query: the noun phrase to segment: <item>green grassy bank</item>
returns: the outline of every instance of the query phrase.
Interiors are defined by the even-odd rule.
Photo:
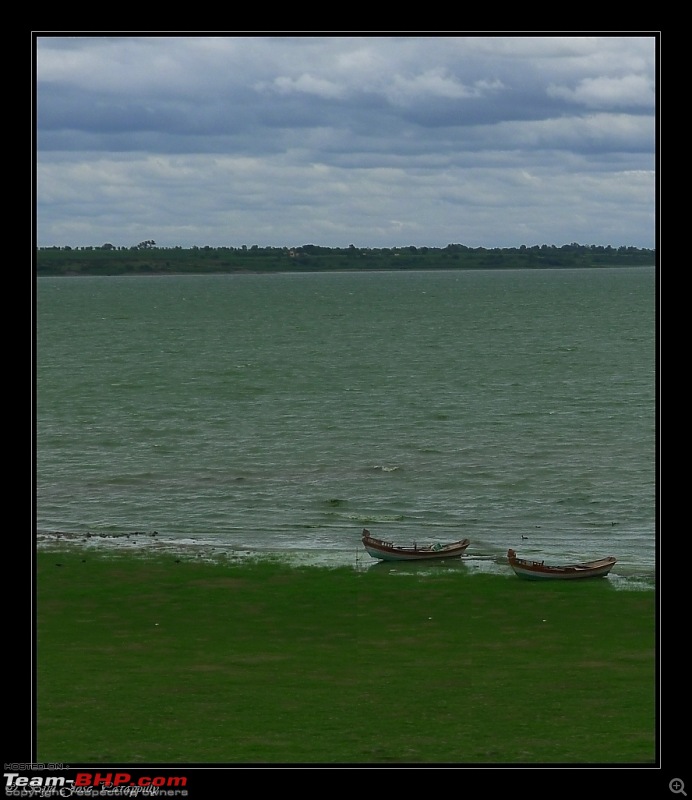
[[[319,764],[652,764],[655,759],[655,592],[615,590],[608,580],[539,584],[502,576],[432,569],[419,575],[377,567],[368,570],[299,568],[267,561],[233,564],[176,561],[174,556],[157,558],[43,551],[37,555],[37,757],[42,762],[90,763]]]

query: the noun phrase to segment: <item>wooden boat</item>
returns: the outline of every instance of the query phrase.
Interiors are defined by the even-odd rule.
[[[544,561],[538,561],[519,558],[513,549],[509,549],[507,555],[509,564],[518,577],[530,580],[571,580],[607,576],[617,559],[612,556],[585,562],[561,565],[546,565]]]
[[[386,541],[378,539],[372,536],[369,530],[364,528],[362,534],[362,542],[367,552],[374,558],[386,561],[414,561],[438,559],[460,558],[470,543],[470,539],[465,539],[446,544],[437,543],[426,545],[419,545],[415,543],[411,546],[398,546]]]

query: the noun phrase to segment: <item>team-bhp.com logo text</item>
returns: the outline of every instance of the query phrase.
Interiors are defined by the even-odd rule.
[[[95,797],[145,797],[149,796],[164,797],[187,797],[187,778],[182,776],[143,776],[133,777],[130,773],[120,772],[91,773],[85,772],[77,773],[73,779],[57,776],[24,776],[14,772],[5,772],[5,794],[9,797],[70,797],[74,796]]]

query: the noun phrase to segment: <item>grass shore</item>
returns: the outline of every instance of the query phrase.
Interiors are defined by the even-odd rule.
[[[503,576],[433,569],[418,573],[401,569],[293,567],[273,560],[231,564],[180,560],[173,556],[121,555],[73,551],[39,551],[36,564],[37,752],[39,762],[213,764],[416,764],[653,765],[656,757],[656,685],[655,592],[615,590],[608,579],[540,584]]]

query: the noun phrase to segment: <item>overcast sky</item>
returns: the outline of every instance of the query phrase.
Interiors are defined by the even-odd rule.
[[[36,217],[38,246],[131,246],[148,239],[160,246],[297,246],[358,247],[429,246],[512,247],[572,243],[653,248],[656,243],[656,39],[653,33],[609,36],[483,35],[233,35],[201,34],[61,36],[36,33]]]

